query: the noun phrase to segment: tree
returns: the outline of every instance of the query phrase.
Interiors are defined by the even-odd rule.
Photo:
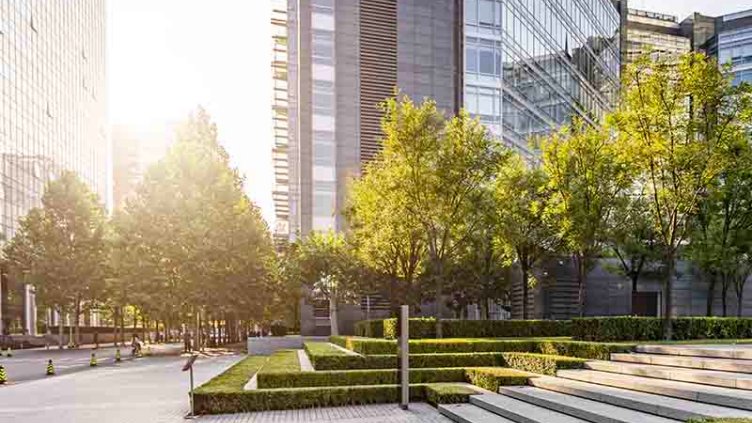
[[[664,314],[664,335],[670,340],[673,309],[673,280],[677,255],[691,232],[692,219],[709,187],[724,169],[726,146],[745,136],[745,114],[748,118],[748,96],[739,95],[739,89],[732,86],[715,61],[701,54],[689,53],[681,57],[678,61],[665,59],[655,61],[643,56],[627,69],[621,108],[613,117],[623,139],[624,149],[641,174],[641,183],[645,188],[650,200],[651,221],[658,236],[662,259],[667,270],[663,283]]]
[[[448,120],[438,111],[434,102],[429,100],[417,106],[406,97],[386,100],[383,107],[385,114],[382,125],[384,133],[383,148],[380,158],[401,183],[395,187],[394,195],[404,199],[405,209],[419,224],[423,233],[427,257],[427,270],[433,282],[439,318],[442,318],[442,299],[448,278],[448,265],[459,253],[479,223],[469,218],[474,207],[486,193],[484,189],[489,185],[498,168],[509,155],[488,133],[482,125],[463,111]],[[441,337],[441,325],[437,325],[437,336]]]
[[[297,263],[295,267],[299,272],[299,279],[303,285],[308,287],[313,296],[325,299],[329,304],[331,335],[335,336],[339,335],[338,324],[338,308],[340,304],[356,300],[360,292],[359,282],[363,280],[363,268],[359,262],[351,246],[347,244],[343,235],[331,232],[325,233],[311,232],[308,236],[298,242],[294,252]]]
[[[614,210],[608,227],[607,243],[619,261],[619,272],[631,280],[631,288],[633,293],[637,292],[637,284],[647,267],[659,259],[656,234],[650,220],[649,205],[642,187],[635,187]]]
[[[105,238],[107,230],[103,209],[97,197],[74,172],[64,171],[59,178],[48,183],[42,198],[42,206],[31,210],[20,222],[19,229],[4,250],[11,274],[15,278],[34,285],[37,290],[37,299],[41,304],[56,309],[61,317],[68,311],[73,311],[77,346],[80,338],[79,325],[81,313],[101,300],[104,283],[107,248]],[[62,329],[60,335],[62,349]]]
[[[548,188],[553,192],[547,213],[557,224],[557,229],[565,247],[571,253],[575,264],[579,291],[578,302],[580,316],[584,313],[584,295],[587,277],[600,253],[609,225],[612,214],[623,200],[632,183],[631,169],[613,132],[607,126],[591,127],[578,121],[568,128],[563,129],[540,142],[542,168],[548,179]]]
[[[496,216],[494,220],[498,226],[497,242],[505,248],[520,268],[522,276],[522,319],[528,319],[528,293],[530,285],[534,282],[533,270],[545,255],[556,250],[559,241],[555,230],[545,215],[551,201],[552,192],[549,188],[546,174],[539,168],[528,165],[517,155],[501,168],[495,182],[494,195]]]
[[[259,211],[243,191],[243,180],[235,169],[230,167],[228,154],[219,144],[217,127],[202,108],[179,128],[176,141],[165,157],[148,170],[143,180],[121,214],[115,218],[120,249],[117,269],[118,281],[132,287],[129,298],[145,315],[171,322],[197,322],[196,332],[200,334],[210,325],[217,329],[223,321],[226,328],[235,328],[237,319],[262,320],[266,306],[271,303],[273,284],[271,269],[274,253],[268,228]]]
[[[422,299],[418,284],[424,265],[426,248],[422,228],[416,217],[409,212],[405,197],[400,195],[399,187],[402,183],[392,169],[377,156],[376,160],[366,165],[362,178],[356,180],[351,188],[349,205],[347,215],[360,259],[377,273],[382,275],[386,286],[379,287],[381,291],[388,293],[392,315],[396,315],[400,304],[418,305]]]

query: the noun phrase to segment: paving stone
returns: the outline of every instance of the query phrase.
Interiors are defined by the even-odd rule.
[[[626,362],[658,365],[663,366],[680,367],[734,372],[743,373],[752,373],[752,360],[714,358],[691,356],[679,356],[659,354],[635,353],[615,353],[610,355],[612,361]]]
[[[634,363],[607,361],[590,361],[585,364],[585,368],[593,370],[655,378],[734,388],[741,389],[752,389],[752,374],[697,369],[673,367]]]
[[[459,423],[512,423],[513,421],[505,418],[472,404],[447,404],[445,405],[440,405],[439,410],[442,415],[446,416],[452,420]]]
[[[506,396],[495,394],[484,394],[470,396],[470,403],[500,416],[519,423],[581,423],[586,421],[584,420],[570,416]]]
[[[739,345],[638,345],[635,350],[640,353],[647,353],[686,356],[709,357],[720,358],[743,359],[752,360],[752,344],[741,344]]]

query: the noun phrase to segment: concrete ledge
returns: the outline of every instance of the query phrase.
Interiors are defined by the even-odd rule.
[[[292,336],[286,336],[282,337],[249,337],[247,341],[248,355],[270,355],[279,350],[286,349],[302,349],[304,342],[313,341],[328,341],[328,337],[314,337]]]
[[[633,363],[650,364],[664,366],[710,370],[715,370],[742,373],[752,373],[752,360],[728,359],[691,356],[679,356],[656,354],[628,353],[614,353],[610,355],[612,361]]]

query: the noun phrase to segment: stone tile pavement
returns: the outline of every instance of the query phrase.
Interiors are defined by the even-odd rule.
[[[426,403],[412,403],[407,411],[403,410],[396,404],[384,404],[298,410],[276,411],[253,413],[210,416],[203,416],[195,421],[203,423],[275,423],[282,422],[289,423],[326,422],[349,423],[403,423],[424,422],[447,423],[451,421],[440,415],[436,409]]]

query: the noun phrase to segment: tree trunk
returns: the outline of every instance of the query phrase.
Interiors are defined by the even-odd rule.
[[[443,290],[444,280],[443,263],[436,259],[433,259],[435,272],[434,277],[437,277],[436,290],[436,330],[436,338],[439,339],[443,338],[442,317],[443,319]]]
[[[80,325],[81,305],[81,301],[80,296],[76,295],[75,312],[75,347],[80,347]]]
[[[58,336],[59,334],[59,349],[63,350],[64,346],[64,324],[63,320],[64,310],[62,307],[58,307],[58,323],[59,331]]]
[[[578,292],[578,311],[579,317],[584,317],[585,309],[585,299],[586,271],[585,258],[582,253],[577,253],[573,256],[576,263],[577,272]]]
[[[722,277],[722,315],[723,317],[727,317],[727,303],[728,283],[728,277],[726,273],[727,272],[723,272]]]
[[[528,290],[529,268],[526,257],[519,263],[521,264],[522,278],[522,319],[527,321],[528,317],[528,297],[529,295]]]
[[[709,285],[707,294],[706,307],[706,316],[711,317],[713,314],[713,306],[715,291],[716,282],[717,282],[715,275],[711,272],[709,275],[710,280],[709,281]]]
[[[120,328],[121,346],[125,347],[125,310],[124,306],[121,306],[119,312],[120,321],[119,324],[120,324]]]
[[[117,318],[118,311],[118,307],[114,307],[113,312],[113,346],[117,348],[118,328],[118,316]]]
[[[339,336],[338,321],[338,316],[337,303],[334,295],[330,295],[330,302],[329,306],[330,312],[330,318],[331,336]]]
[[[737,290],[737,317],[741,318],[742,317],[743,297],[743,285],[740,290]]]
[[[664,315],[663,326],[664,338],[667,340],[671,340],[672,336],[672,302],[673,278],[675,269],[674,252],[672,251],[666,255],[666,261],[667,273],[664,280]]]

